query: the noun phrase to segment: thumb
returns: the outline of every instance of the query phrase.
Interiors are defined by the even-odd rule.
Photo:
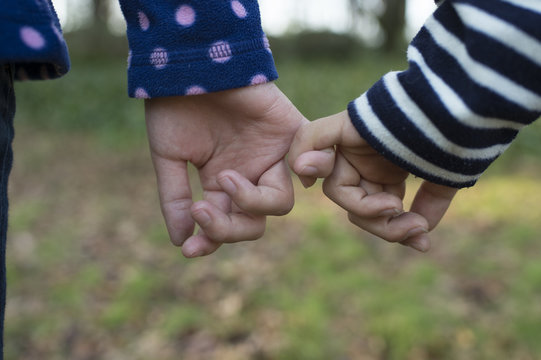
[[[300,178],[304,185],[307,187],[313,184],[318,177],[327,177],[331,173],[334,166],[334,146],[342,143],[344,136],[343,131],[350,122],[349,115],[345,111],[340,113],[316,120],[305,124],[299,128],[292,143],[288,157],[289,166]]]
[[[295,161],[292,167],[293,171],[298,175],[303,185],[307,188],[313,185],[318,178],[326,178],[332,173],[335,162],[335,152],[334,147],[329,147],[320,151],[312,150],[301,154]]]

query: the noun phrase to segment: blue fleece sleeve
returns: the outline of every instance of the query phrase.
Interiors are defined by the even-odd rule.
[[[127,31],[130,48],[128,75],[128,89],[130,97],[143,98],[198,94],[248,86],[274,80],[278,77],[267,39],[262,31],[258,4],[256,0],[193,0],[189,1],[153,0],[120,0],[121,7],[127,23]]]
[[[27,0],[1,0],[0,5],[0,64],[13,64],[15,68],[15,79],[20,80],[33,80],[57,78],[68,72],[70,64],[67,47],[62,35],[59,22],[50,0],[35,1]]]

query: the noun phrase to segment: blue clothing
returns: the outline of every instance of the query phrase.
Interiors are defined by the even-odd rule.
[[[273,80],[278,77],[267,40],[262,30],[257,0],[209,1],[173,1],[119,0],[127,23],[127,31],[130,48],[128,79],[129,96],[141,98],[197,94],[247,86]]]
[[[65,74],[69,69],[70,65],[66,43],[63,39],[58,19],[50,0],[1,0],[0,5],[0,64],[15,64],[15,77],[19,80],[30,80],[56,78]]]
[[[399,166],[418,176],[433,182],[458,188],[472,186],[484,171],[511,143],[520,129],[537,119],[541,114],[541,0],[447,0],[442,2],[411,43],[408,51],[409,69],[402,72],[393,72],[386,75],[359,98],[349,104],[349,113],[353,123],[361,135],[374,149]]]
[[[6,299],[6,265],[5,261],[6,255],[6,239],[8,216],[8,179],[11,169],[13,160],[12,143],[14,135],[13,120],[15,112],[15,101],[13,85],[13,66],[0,66],[0,289],[1,293],[0,302],[0,360],[3,359],[3,342],[4,318]]]
[[[166,1],[134,0],[121,0],[120,2],[127,24],[127,31],[130,48],[128,76],[128,92],[131,97],[143,98],[178,95],[192,95],[248,86],[274,80],[278,77],[268,42],[262,30],[257,0]],[[57,17],[50,0],[1,0],[0,7],[0,62],[16,64],[15,76],[17,80],[57,78],[70,70],[67,47],[63,39]]]

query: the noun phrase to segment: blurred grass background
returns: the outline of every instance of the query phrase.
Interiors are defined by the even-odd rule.
[[[433,235],[433,251],[424,255],[374,238],[349,224],[344,213],[323,196],[319,186],[306,191],[296,182],[296,207],[288,217],[269,219],[266,236],[257,242],[222,247],[216,254],[203,259],[187,260],[169,243],[158,206],[154,177],[146,145],[142,102],[126,98],[124,41],[113,38],[103,47],[117,49],[117,53],[88,52],[74,33],[69,40],[72,45],[73,69],[65,78],[56,81],[17,84],[18,110],[16,119],[15,162],[10,186],[11,210],[8,255],[9,290],[6,323],[6,359],[185,359],[302,359],[541,359],[541,263],[541,217],[540,164],[539,160],[541,125],[535,124],[523,132],[510,150],[488,171],[475,188],[460,192],[447,217]],[[342,53],[340,58],[310,55],[310,49],[294,54],[291,40],[271,39],[281,79],[277,83],[306,116],[312,119],[340,111],[384,73],[405,68],[404,52],[385,54],[360,48]]]

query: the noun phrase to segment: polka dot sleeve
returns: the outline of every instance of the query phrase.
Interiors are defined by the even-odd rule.
[[[262,30],[258,5],[256,0],[211,0],[207,1],[187,0],[119,0],[128,26],[127,30],[130,49],[128,64],[128,89],[130,97],[145,98],[179,95],[194,95],[253,85],[275,80],[277,75],[268,42]]]
[[[15,79],[20,80],[36,80],[57,78],[68,72],[70,65],[67,47],[62,35],[59,22],[50,0],[1,0],[0,5],[0,64],[9,63],[15,66]]]

